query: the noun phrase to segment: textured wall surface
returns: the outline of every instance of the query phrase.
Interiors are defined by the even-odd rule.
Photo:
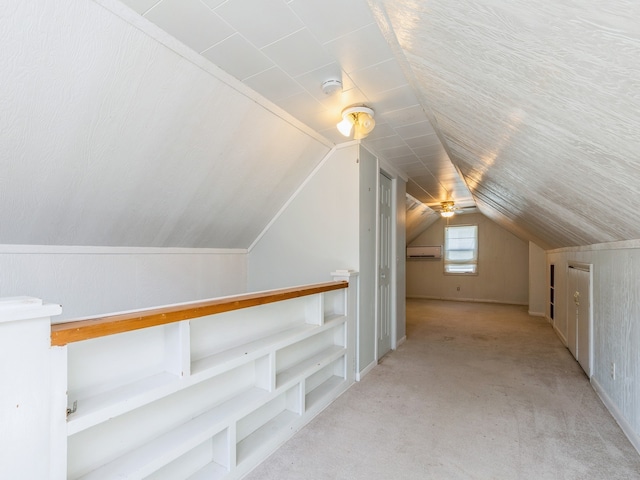
[[[567,266],[570,261],[592,264],[593,274],[593,295],[592,304],[593,326],[593,381],[602,389],[622,418],[618,422],[626,423],[631,430],[626,433],[635,441],[636,449],[640,447],[640,345],[640,247],[639,240],[621,245],[603,245],[580,249],[566,249],[547,252],[547,262],[555,264],[556,280],[555,325],[561,335],[567,336],[567,308],[572,292],[567,292]],[[616,379],[611,378],[611,363],[616,365]]]
[[[632,207],[640,196],[638,151],[640,146],[640,57],[640,3],[634,0],[533,2],[529,0],[500,1],[448,0],[369,0],[381,20],[393,29],[410,74],[454,164],[459,168],[482,211],[495,220],[517,225],[519,236],[551,248],[640,238],[640,210]]]
[[[131,12],[116,1],[102,4],[86,0],[72,0],[62,3],[37,0],[26,2],[3,2],[0,6],[0,36],[2,64],[0,71],[0,244],[247,248],[282,205],[330,149],[328,142],[249,90],[141,18],[136,25],[104,7],[108,5]]]
[[[456,215],[449,220],[449,225],[478,225],[478,275],[444,275],[443,260],[407,260],[407,297],[437,298],[485,301],[528,305],[528,244],[493,222],[481,214]],[[442,217],[413,241],[410,245],[444,245],[444,228],[447,223]]]
[[[46,302],[62,304],[62,315],[55,317],[54,321],[183,302],[246,292],[246,252],[239,250],[205,249],[120,248],[114,247],[57,247],[0,245],[0,298],[25,295],[40,298]]]

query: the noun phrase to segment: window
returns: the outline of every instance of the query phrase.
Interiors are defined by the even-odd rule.
[[[445,246],[444,271],[448,274],[477,274],[478,245],[477,236],[477,225],[471,225],[467,226],[449,226],[445,227]]]

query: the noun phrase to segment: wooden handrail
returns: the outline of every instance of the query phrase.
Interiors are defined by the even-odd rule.
[[[55,324],[51,326],[51,346],[61,346],[71,343],[134,330],[167,324],[199,317],[276,302],[349,287],[347,281],[335,281],[331,282],[252,293],[177,305],[141,310],[132,312]]]

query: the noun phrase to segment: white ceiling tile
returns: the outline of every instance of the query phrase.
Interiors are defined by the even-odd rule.
[[[325,114],[326,110],[325,106],[320,103],[315,97],[308,92],[304,91],[279,100],[278,101],[278,106],[291,114],[302,122],[310,126],[318,116]]]
[[[394,158],[390,160],[393,164],[397,166],[401,166],[417,162],[419,161],[418,157],[415,155],[406,155],[408,156],[394,157]]]
[[[372,99],[377,93],[396,88],[406,84],[407,82],[401,70],[394,59],[386,61],[357,71],[350,72],[351,77],[365,94]]]
[[[425,113],[420,105],[414,106],[399,110],[388,112],[384,112],[382,115],[387,122],[395,128],[410,124],[416,123],[425,120]]]
[[[303,91],[302,87],[283,71],[276,66],[245,79],[244,83],[258,92],[270,100],[275,102],[280,99],[285,98]]]
[[[227,0],[200,0],[204,3],[210,8],[213,9],[217,8],[219,6]]]
[[[145,17],[197,52],[201,52],[232,34],[233,30],[217,15],[206,6],[198,0],[163,0],[145,14]]]
[[[419,103],[413,91],[409,85],[404,85],[399,87],[374,94],[371,99],[374,105],[382,111],[392,111],[407,108],[413,106],[420,104]]]
[[[266,46],[300,29],[304,26],[298,17],[291,11],[289,7],[280,0],[228,0],[214,10],[219,15],[259,49]]]
[[[389,148],[385,148],[380,150],[382,154],[383,154],[385,158],[389,158],[400,157],[410,155],[414,152],[406,145],[396,146]]]
[[[415,123],[396,127],[396,131],[402,138],[407,139],[424,136],[433,133],[433,129],[428,121],[424,121]]]
[[[382,119],[375,117],[376,123],[374,130],[368,136],[366,141],[372,140],[372,139],[388,137],[396,135],[395,130],[387,123]]]
[[[435,146],[433,145],[440,146],[440,141],[436,134],[432,134],[430,135],[426,135],[414,137],[409,139],[405,139],[406,143],[413,149],[417,148]]]
[[[157,3],[158,3],[158,0],[123,0],[123,3],[130,7],[132,9],[141,14],[143,14]]]
[[[431,146],[417,147],[412,147],[413,152],[420,157],[429,159],[435,157],[444,157],[448,158],[445,149],[440,145],[429,145]]]
[[[241,80],[256,74],[273,66],[273,62],[243,37],[237,33],[226,39],[203,52],[203,55],[228,73]]]
[[[396,135],[375,139],[371,139],[370,140],[368,136],[366,143],[376,149],[380,150],[398,146],[406,146],[405,142],[402,138]]]
[[[325,0],[297,0],[290,3],[290,6],[320,41],[324,43],[349,33],[366,25],[374,23],[374,19],[365,1]]]
[[[348,73],[362,69],[382,62],[393,58],[391,50],[376,24],[370,24],[358,30],[349,33],[330,42],[325,43],[324,46],[340,63],[343,69]]]
[[[294,33],[263,48],[262,51],[268,56],[285,72],[294,77],[310,72],[328,64],[331,64],[333,60],[309,31],[305,28]]]

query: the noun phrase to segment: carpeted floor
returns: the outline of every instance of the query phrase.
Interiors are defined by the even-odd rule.
[[[245,478],[252,480],[329,480],[433,479],[438,480],[475,479],[481,480],[562,479],[590,480],[640,479],[640,457],[598,398],[581,369],[544,319],[527,316],[526,307],[422,300],[410,300],[407,305],[407,341],[383,359],[381,363]]]

